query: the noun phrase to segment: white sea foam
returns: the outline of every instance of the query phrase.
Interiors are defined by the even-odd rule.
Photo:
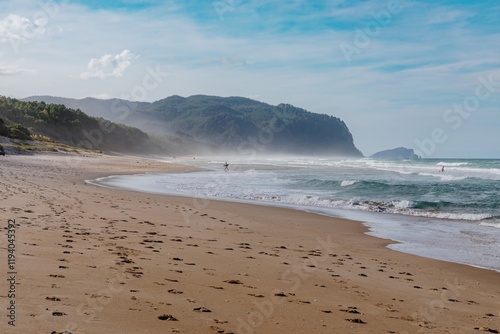
[[[463,180],[467,178],[467,176],[459,176],[443,173],[431,173],[421,172],[423,173],[418,173],[418,175],[423,176],[430,176],[438,178],[442,181],[458,181]]]
[[[409,215],[433,218],[452,220],[478,221],[486,219],[493,217],[488,214],[483,214],[461,213],[437,212],[419,211],[414,212],[409,212]]]
[[[360,181],[356,180],[344,180],[341,182],[341,186],[344,187],[352,185]]]
[[[413,206],[413,202],[411,201],[406,200],[402,200],[400,201],[393,201],[392,204],[395,208],[400,209],[405,209],[410,208]]]
[[[478,225],[490,227],[500,228],[500,223],[492,223],[486,222],[482,222]]]
[[[466,165],[469,163],[467,162],[440,162],[435,165],[440,166],[450,166],[448,167],[457,166],[461,166]]]

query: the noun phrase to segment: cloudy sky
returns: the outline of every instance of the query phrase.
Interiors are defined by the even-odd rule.
[[[132,100],[153,101],[173,95],[189,96],[196,94],[248,97],[271,104],[288,103],[315,112],[338,116],[345,121],[353,134],[357,146],[366,156],[383,149],[401,146],[413,148],[423,157],[473,157],[500,158],[500,2],[481,0],[472,1],[340,0],[157,0],[88,0],[2,0],[0,4],[0,95],[19,98],[35,95],[49,95],[78,98],[90,96],[102,98],[118,97]]]

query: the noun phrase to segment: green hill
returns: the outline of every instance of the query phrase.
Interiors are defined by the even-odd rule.
[[[25,100],[48,101],[65,104],[74,108],[78,108],[91,115],[103,117],[112,121],[136,127],[148,133],[163,136],[168,135],[170,141],[175,140],[195,146],[201,144],[219,151],[247,154],[254,153],[278,153],[308,155],[362,156],[361,152],[355,147],[351,133],[345,123],[337,117],[313,113],[285,103],[275,106],[242,97],[223,97],[196,95],[189,97],[172,96],[152,103],[134,102],[119,99],[103,100],[88,98],[79,100],[42,96],[28,98]]]
[[[64,144],[88,149],[126,152],[142,152],[160,151],[159,146],[153,143],[147,134],[139,129],[119,124],[100,118],[90,117],[80,110],[68,108],[61,104],[48,104],[44,102],[37,102],[33,101],[27,102],[0,96],[0,135],[25,140],[43,138]]]

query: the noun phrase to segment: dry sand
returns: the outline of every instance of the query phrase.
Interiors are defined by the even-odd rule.
[[[72,157],[38,155],[0,157],[0,214],[3,230],[0,240],[1,278],[7,276],[7,225],[9,218],[16,221],[15,298],[8,298],[9,282],[2,278],[0,286],[0,333],[301,333],[479,333],[500,331],[500,274],[496,272],[408,255],[387,249],[388,241],[364,235],[366,230],[360,223],[285,209],[120,191],[85,184],[83,180],[111,174],[183,170],[189,168],[145,159],[100,156]],[[9,303],[15,301],[15,327],[8,324]]]

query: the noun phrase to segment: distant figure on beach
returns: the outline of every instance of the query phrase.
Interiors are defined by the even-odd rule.
[[[441,172],[444,172],[444,164],[441,169]]]
[[[224,166],[224,169],[227,173],[229,170],[229,165],[226,161],[223,166]]]

